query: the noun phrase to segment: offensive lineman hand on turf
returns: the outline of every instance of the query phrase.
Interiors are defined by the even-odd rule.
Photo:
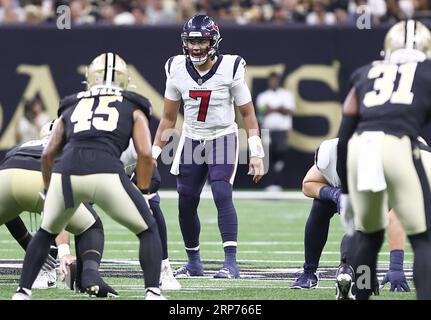
[[[67,274],[67,270],[66,266],[70,265],[71,264],[75,261],[76,261],[76,257],[72,255],[68,254],[65,254],[60,260],[60,274],[62,282],[63,280]]]
[[[380,286],[380,290],[381,289],[389,282],[391,284],[390,291],[405,292],[410,292],[410,289],[408,284],[403,270],[398,271],[392,270],[388,270]]]
[[[351,236],[353,235],[355,230],[354,221],[354,215],[352,206],[348,194],[341,194],[340,199],[340,214],[341,222],[345,230],[347,235]]]
[[[250,159],[249,166],[249,170],[247,174],[249,175],[253,175],[253,181],[256,183],[263,177],[264,173],[264,168],[263,161],[261,158],[255,157],[251,157]]]

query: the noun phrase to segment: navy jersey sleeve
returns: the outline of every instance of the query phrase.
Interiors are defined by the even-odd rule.
[[[67,96],[65,98],[61,99],[58,111],[57,112],[57,117],[60,117],[64,112],[66,110],[72,106],[74,106],[78,100],[77,95],[75,94]]]
[[[152,106],[150,100],[143,96],[134,92],[128,91],[123,91],[123,96],[128,100],[134,104],[138,109],[144,112],[148,119],[150,119],[152,114]]]

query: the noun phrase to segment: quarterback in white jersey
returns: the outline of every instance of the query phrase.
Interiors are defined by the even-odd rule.
[[[238,156],[238,129],[235,120],[235,107],[241,114],[249,137],[250,159],[248,174],[253,175],[253,181],[258,182],[264,174],[263,161],[264,154],[250,92],[244,79],[246,61],[237,55],[219,55],[218,46],[221,40],[219,28],[211,17],[204,15],[196,15],[186,22],[181,35],[184,55],[169,58],[164,68],[167,76],[164,104],[164,111],[156,135],[153,147],[153,158],[157,159],[166,143],[162,137],[166,130],[174,128],[181,102],[184,104],[184,124],[178,148],[170,172],[177,176],[177,190],[179,194],[179,221],[189,262],[176,272],[176,277],[201,276],[205,273],[200,259],[199,246],[200,223],[197,212],[201,192],[208,176],[218,213],[218,223],[222,239],[225,256],[223,267],[215,274],[214,278],[239,278],[239,272],[236,261],[237,233],[238,228],[236,212],[232,200],[232,187],[237,168]]]

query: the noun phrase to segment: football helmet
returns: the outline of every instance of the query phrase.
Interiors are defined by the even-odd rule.
[[[384,42],[384,54],[385,60],[394,60],[397,62],[401,60],[400,62],[407,61],[422,61],[431,58],[431,33],[427,27],[419,21],[411,20],[408,20],[399,22],[393,26],[391,28],[386,35]]]
[[[184,55],[196,66],[204,64],[208,59],[212,58],[216,55],[218,55],[218,48],[219,44],[222,39],[220,35],[219,28],[215,21],[210,17],[206,15],[195,15],[184,24],[183,29],[181,36],[183,51]],[[189,50],[187,41],[193,39],[207,39],[210,41],[210,45],[206,53],[198,57],[194,57]]]
[[[130,76],[126,62],[117,54],[109,53],[104,53],[96,57],[87,68],[86,73],[86,81],[88,89],[96,85],[100,85],[114,87],[118,87],[122,89],[126,89],[129,86]]]
[[[50,136],[58,120],[59,119],[55,119],[50,121],[44,125],[42,127],[40,131],[39,138],[41,140],[42,140]]]

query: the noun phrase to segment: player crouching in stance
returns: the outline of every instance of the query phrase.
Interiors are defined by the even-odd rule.
[[[391,28],[385,38],[384,46],[385,60],[374,61],[356,70],[351,77],[352,87],[343,105],[343,116],[339,133],[337,171],[340,177],[342,189],[341,202],[341,218],[347,233],[354,234],[354,245],[351,250],[353,267],[356,273],[357,282],[356,299],[361,300],[369,299],[376,274],[378,255],[383,242],[387,218],[388,205],[394,209],[403,229],[408,236],[414,255],[413,278],[418,299],[431,299],[431,227],[430,155],[422,152],[418,138],[420,132],[430,122],[431,102],[431,33],[426,26],[416,20],[406,20],[398,23]],[[365,277],[371,280],[359,285],[359,276]]]
[[[4,223],[12,235],[26,252],[32,237],[19,216],[24,211],[41,213],[43,205],[43,180],[41,170],[41,158],[44,147],[47,143],[56,121],[51,121],[42,127],[39,140],[33,140],[17,146],[7,153],[0,165],[0,225]],[[88,260],[87,253],[94,252],[103,253],[104,238],[94,236],[103,232],[103,225],[93,208],[88,204],[81,204],[76,211],[66,227],[67,230],[75,233],[75,245],[78,258],[82,260]],[[76,259],[70,255],[69,242],[69,233],[64,230],[54,239],[59,248],[51,246],[50,253],[32,287],[34,289],[48,289],[56,286],[56,262],[57,250],[60,263],[60,275],[67,274],[68,265]],[[100,260],[92,262],[92,267],[84,273],[93,273],[92,282],[87,284],[84,281],[83,293],[96,282],[98,286],[98,291],[91,291],[96,297],[117,296],[117,292],[104,282],[98,273],[94,274],[92,268],[98,270]],[[81,277],[78,277],[77,282],[81,283]],[[85,236],[80,233],[86,229]]]
[[[312,289],[318,286],[318,278],[317,271],[322,252],[327,240],[330,221],[334,214],[340,211],[341,182],[336,171],[338,139],[330,139],[322,142],[315,154],[315,163],[309,170],[303,180],[303,194],[313,199],[312,207],[305,226],[304,243],[304,253],[305,257],[304,270],[291,286],[292,289]],[[381,285],[391,282],[391,291],[410,291],[403,269],[403,263],[405,240],[405,235],[393,211],[389,212],[388,240],[391,251],[390,256],[390,267]],[[340,250],[341,255],[340,264],[336,273],[336,299],[354,299],[353,286],[355,281],[349,252],[352,239],[346,234],[341,241]],[[374,293],[378,294],[377,286]]]
[[[144,274],[146,299],[165,299],[160,295],[159,282],[162,250],[156,223],[139,189],[145,191],[149,187],[152,173],[151,140],[148,123],[152,107],[146,98],[126,90],[130,78],[126,63],[120,56],[107,52],[95,58],[87,70],[87,77],[88,90],[67,97],[60,102],[59,120],[42,154],[42,170],[44,186],[47,191],[41,226],[30,243],[25,258],[19,286],[13,299],[29,299],[31,295],[31,286],[48,253],[50,243],[75,215],[76,208],[83,202],[95,203],[110,216],[135,234],[139,241],[139,260]],[[121,153],[127,148],[130,137],[134,142],[138,156],[136,171],[138,183],[137,189],[128,178],[120,160]],[[82,236],[86,235],[85,225],[86,219],[80,219]],[[82,282],[86,281],[90,284],[93,279],[89,272],[86,279],[83,272]],[[92,259],[100,259],[100,255],[94,253]]]

